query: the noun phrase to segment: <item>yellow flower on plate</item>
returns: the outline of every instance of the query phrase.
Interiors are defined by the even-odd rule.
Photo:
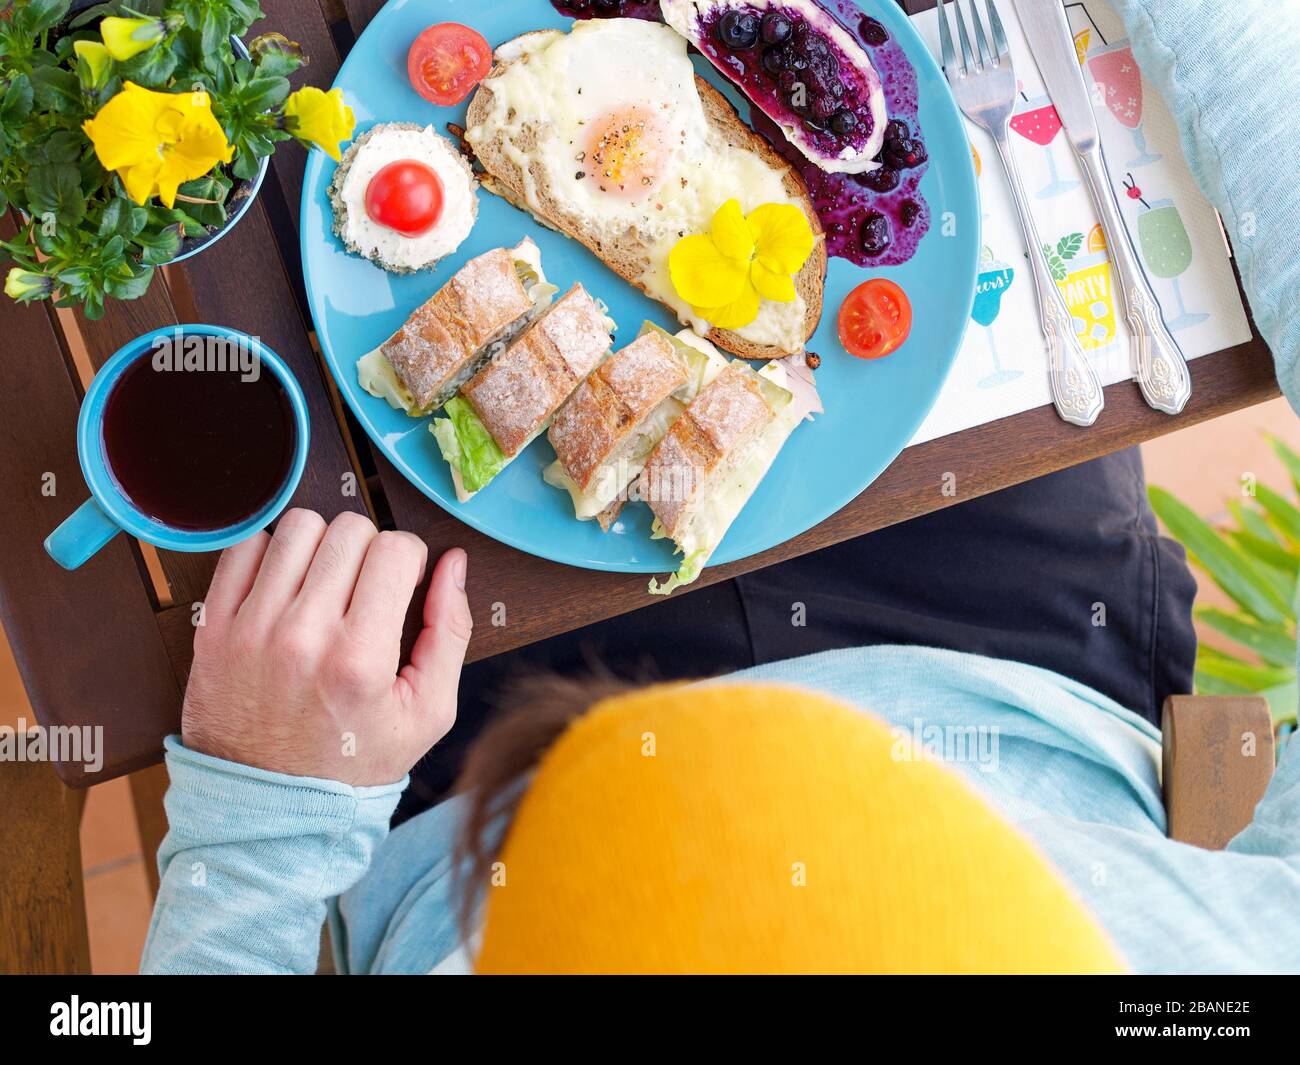
[[[151,18],[130,18],[112,16],[101,19],[99,29],[104,45],[113,58],[119,61],[125,61],[152,47],[166,36],[171,28],[167,20]]]
[[[804,212],[792,204],[764,204],[746,216],[735,198],[724,203],[714,215],[709,233],[689,236],[678,242],[668,257],[671,280],[679,296],[691,305],[695,314],[719,328],[737,330],[755,321],[763,299],[791,303],[797,295],[794,279],[814,250],[813,230]]]
[[[205,92],[160,93],[129,83],[82,126],[104,168],[118,173],[131,200],[142,205],[155,193],[168,208],[173,206],[179,185],[209,173],[219,163],[230,163],[234,151],[212,112],[210,99]]]
[[[339,145],[352,137],[355,122],[352,110],[346,103],[341,90],[336,88],[327,92],[309,85],[289,95],[284,107],[285,128],[301,141],[318,146],[337,162],[341,159]]]

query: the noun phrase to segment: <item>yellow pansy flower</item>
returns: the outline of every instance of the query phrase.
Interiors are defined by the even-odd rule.
[[[814,237],[811,225],[801,208],[787,204],[764,204],[745,217],[737,199],[725,202],[714,216],[709,233],[689,236],[678,242],[668,257],[671,280],[679,296],[691,305],[695,315],[722,329],[739,329],[755,321],[763,299],[790,303],[798,295],[793,279],[800,271],[813,251]]]
[[[102,19],[99,26],[101,36],[104,45],[113,58],[119,61],[126,61],[153,46],[165,37],[172,27],[167,20],[148,18],[130,18],[110,16]]]
[[[346,103],[341,90],[336,88],[327,92],[309,85],[289,95],[284,107],[285,128],[301,141],[318,146],[337,162],[341,159],[339,145],[352,137],[355,122],[352,110]]]
[[[205,92],[160,93],[129,83],[83,126],[104,168],[118,173],[131,200],[143,205],[155,192],[167,207],[173,207],[179,185],[208,173],[219,163],[230,163],[234,152],[211,110],[210,98]]]
[[[79,60],[84,61],[88,78],[87,85],[92,88],[101,88],[108,83],[112,72],[113,58],[105,45],[91,40],[79,40],[73,43],[73,49]]]

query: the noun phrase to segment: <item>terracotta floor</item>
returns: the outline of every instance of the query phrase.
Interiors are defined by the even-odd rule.
[[[151,907],[127,782],[119,779],[90,790],[81,832],[92,962],[95,972],[118,973],[136,970]],[[1170,489],[1208,518],[1224,513],[1224,501],[1240,492],[1242,474],[1253,473],[1263,482],[1284,487],[1287,481],[1264,436],[1266,432],[1281,436],[1300,451],[1300,422],[1281,399],[1213,422],[1168,436],[1144,447],[1149,482]],[[7,645],[0,636],[0,723],[14,723],[31,715]]]

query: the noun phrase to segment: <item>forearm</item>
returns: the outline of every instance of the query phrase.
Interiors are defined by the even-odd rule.
[[[339,783],[264,772],[188,751],[174,738],[168,741],[167,763],[172,782],[165,801],[170,829],[159,850],[160,888],[140,968],[145,973],[312,973],[315,968],[327,900],[350,888],[366,871],[373,853],[387,835],[388,822],[406,781],[377,788],[353,788]]]
[[[1197,182],[1224,219],[1258,328],[1274,354],[1279,382],[1294,408],[1300,413],[1300,382],[1296,379],[1300,349],[1300,194],[1295,153],[1300,149],[1300,125],[1294,114],[1300,95],[1300,20],[1293,5],[1254,0],[1110,0],[1124,18],[1142,72],[1166,99],[1178,123],[1183,149]]]

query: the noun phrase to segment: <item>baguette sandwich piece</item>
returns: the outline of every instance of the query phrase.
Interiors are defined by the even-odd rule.
[[[358,382],[370,393],[414,417],[424,417],[441,407],[548,305],[557,288],[547,282],[542,268],[540,250],[527,238],[513,249],[497,248],[468,261],[435,295],[418,308],[394,335],[358,361]]]
[[[535,31],[503,44],[495,51],[495,66],[469,103],[465,139],[483,167],[481,185],[555,230],[583,244],[623,279],[671,309],[682,323],[726,351],[750,359],[774,359],[802,351],[821,318],[827,255],[823,231],[807,188],[797,170],[743,122],[724,96],[695,74],[684,38],[667,26],[634,18],[580,20],[569,32]],[[717,210],[734,198],[747,215],[765,204],[793,204],[805,214],[814,234],[814,250],[793,280],[790,300],[762,300],[755,320],[733,329],[718,328],[677,294],[668,262],[673,248],[685,237],[708,233]]]
[[[614,325],[604,310],[580,284],[576,284],[531,323],[506,350],[481,369],[444,407],[445,417],[435,418],[430,426],[444,459],[449,463],[458,499],[463,503],[488,484],[535,439],[545,431],[566,399],[609,353]]]
[[[665,595],[696,580],[738,515],[751,497],[794,429],[810,410],[787,385],[786,370],[779,362],[770,363],[757,372],[741,361],[732,362],[705,387],[676,422],[652,454],[641,477],[639,493],[654,512],[653,537],[671,539],[684,558],[678,572],[662,583],[652,579],[648,591]]]
[[[699,390],[728,363],[716,350],[687,331],[675,338],[647,321],[638,339],[606,360],[584,381],[559,411],[547,434],[558,459],[544,470],[544,479],[570,494],[578,520],[596,519],[606,532],[618,516],[651,453]]]

